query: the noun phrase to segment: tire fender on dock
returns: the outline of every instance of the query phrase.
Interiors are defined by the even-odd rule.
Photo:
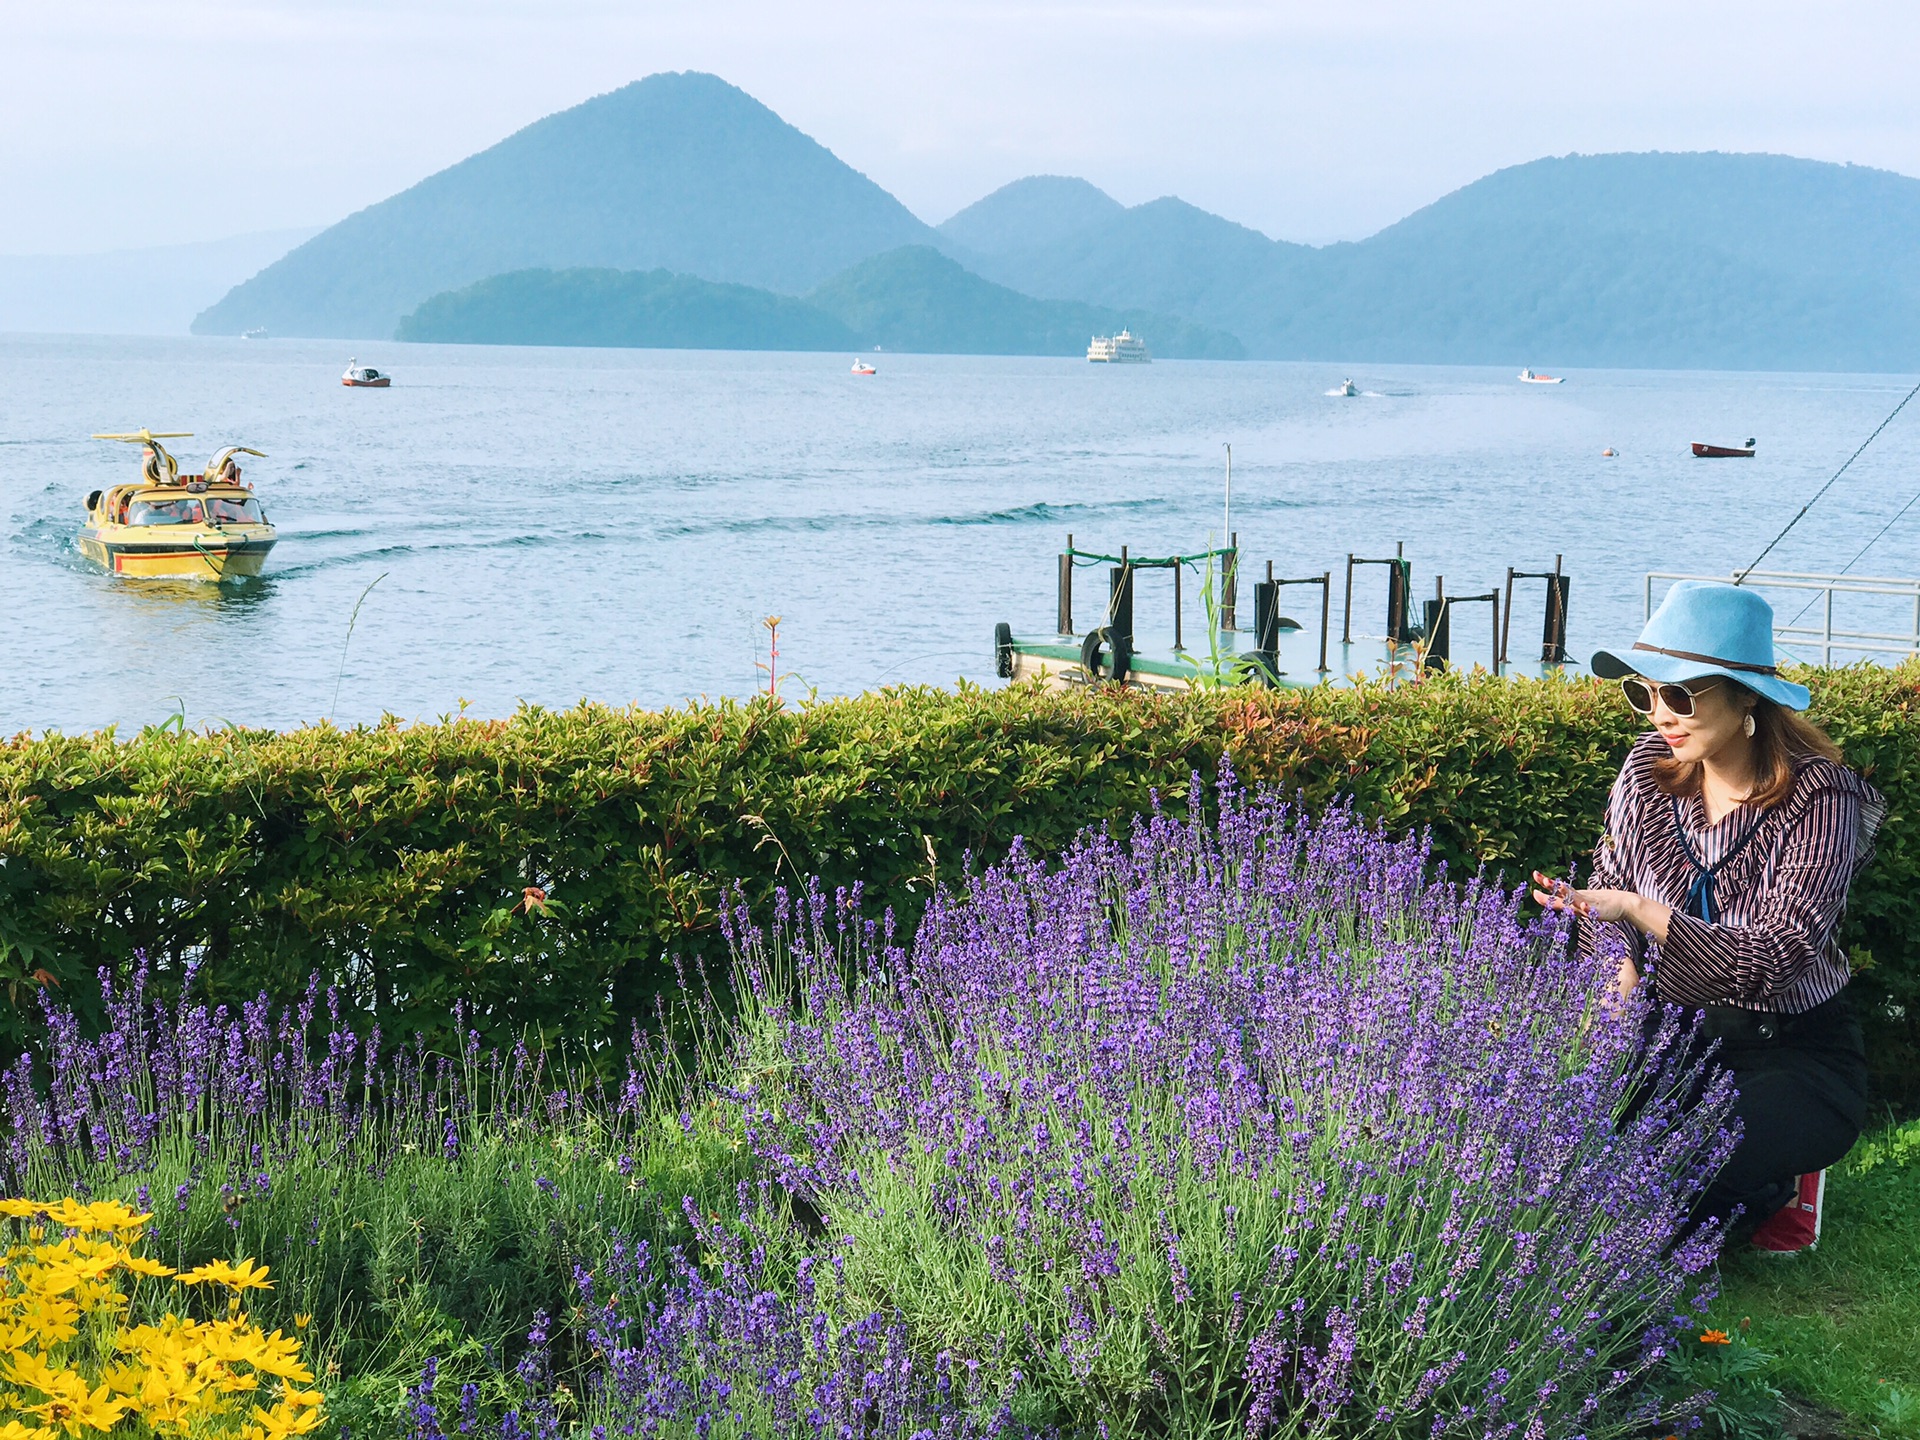
[[[1080,661],[1090,681],[1102,679],[1102,663],[1103,651],[1109,658],[1106,677],[1116,683],[1125,682],[1129,671],[1131,659],[1131,644],[1126,638],[1114,640],[1108,627],[1099,627],[1086,634],[1081,646]]]

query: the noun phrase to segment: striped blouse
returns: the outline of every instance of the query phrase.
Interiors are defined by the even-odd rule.
[[[1667,941],[1647,947],[1655,991],[1670,1004],[1735,1007],[1785,1014],[1804,1013],[1839,993],[1851,979],[1848,961],[1836,938],[1851,882],[1871,857],[1873,836],[1888,807],[1879,792],[1845,766],[1813,756],[1797,761],[1794,785],[1782,802],[1761,811],[1740,805],[1711,825],[1700,796],[1671,797],[1656,786],[1652,766],[1672,751],[1652,732],[1634,744],[1610,793],[1607,821],[1587,886],[1632,891],[1672,907]],[[1684,912],[1703,867],[1713,869],[1711,921]],[[1585,946],[1597,942],[1596,925],[1580,926]]]

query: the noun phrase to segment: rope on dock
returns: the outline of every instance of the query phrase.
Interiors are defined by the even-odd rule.
[[[1236,553],[1231,549],[1213,549],[1192,554],[1180,554],[1164,557],[1148,557],[1124,556],[1070,549],[1067,553],[1075,565],[1082,568],[1098,564],[1128,565],[1134,568],[1172,568],[1183,565],[1199,565],[1215,558],[1224,559]]]

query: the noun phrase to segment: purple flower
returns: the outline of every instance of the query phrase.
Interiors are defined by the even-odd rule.
[[[898,1304],[906,1330],[985,1357],[1003,1334],[991,1374],[1022,1370],[1071,1414],[1137,1414],[1156,1431],[1206,1428],[1216,1395],[1241,1393],[1250,1433],[1289,1428],[1302,1414],[1359,1434],[1386,1411],[1408,1432],[1490,1416],[1559,1431],[1592,1402],[1618,1409],[1700,1289],[1720,1231],[1688,1229],[1690,1205],[1731,1151],[1725,1077],[1704,1084],[1686,1034],[1669,1022],[1643,1045],[1643,1011],[1602,1001],[1612,967],[1570,952],[1563,921],[1521,918],[1518,891],[1434,879],[1422,841],[1389,837],[1338,806],[1315,822],[1272,798],[1243,798],[1227,776],[1212,825],[1197,784],[1184,817],[1156,811],[1121,840],[1091,831],[1051,865],[1017,843],[1005,862],[931,902],[911,950],[846,920],[817,887],[787,900],[765,932],[733,919],[744,1033],[779,1050],[774,1078],[735,1095],[754,1155],[825,1222],[849,1300]],[[961,1329],[947,1296],[978,1296],[979,1331]],[[909,1269],[901,1252],[901,1214],[923,1228]],[[1187,1378],[1162,1390],[1149,1378],[1169,1367]]]

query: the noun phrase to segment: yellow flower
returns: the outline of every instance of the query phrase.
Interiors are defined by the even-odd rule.
[[[265,1348],[266,1340],[255,1327],[245,1321],[229,1319],[208,1324],[201,1333],[201,1343],[208,1357],[226,1364],[244,1364],[257,1367]]]
[[[20,1277],[23,1288],[35,1294],[51,1297],[70,1293],[111,1273],[115,1266],[114,1259],[48,1247],[46,1253],[36,1255],[32,1272],[23,1272]]]
[[[132,1253],[147,1217],[114,1202],[81,1202],[70,1197],[51,1204],[0,1197],[0,1216],[28,1221],[29,1243],[0,1247],[0,1415],[0,1440],[72,1440],[113,1431],[123,1418],[142,1434],[173,1440],[220,1435],[236,1440],[296,1440],[321,1426],[322,1397],[300,1355],[299,1339],[263,1331],[241,1311],[244,1291],[271,1288],[267,1269],[252,1260],[214,1261],[178,1278],[165,1264]],[[167,1311],[154,1323],[131,1324],[134,1301],[123,1289],[122,1272],[158,1280],[220,1285],[229,1291],[225,1318],[201,1322]],[[69,1356],[67,1346],[85,1323],[92,1342]],[[279,1400],[264,1410],[253,1402],[270,1383]]]
[[[260,1349],[250,1361],[254,1369],[296,1384],[307,1384],[313,1380],[312,1372],[300,1361],[298,1341],[276,1330],[269,1336],[261,1337]]]
[[[266,1440],[281,1440],[310,1433],[322,1423],[322,1414],[317,1405],[306,1404],[294,1405],[284,1401],[271,1411],[257,1407],[251,1412],[254,1424],[249,1433]]]
[[[131,1407],[151,1425],[180,1425],[200,1402],[205,1386],[186,1373],[184,1363],[177,1360],[159,1360],[137,1365],[129,1364],[110,1368],[105,1377],[108,1387],[125,1398]]]
[[[16,1322],[37,1337],[42,1345],[60,1344],[70,1339],[76,1334],[79,1309],[69,1300],[29,1293],[17,1301]]]
[[[152,1218],[151,1212],[137,1212],[119,1201],[96,1201],[81,1205],[69,1198],[62,1200],[60,1209],[50,1213],[55,1222],[67,1227],[87,1231],[114,1233],[141,1227]]]
[[[312,1317],[311,1314],[299,1314],[297,1313],[294,1318],[294,1322],[296,1329],[303,1330],[307,1328],[311,1322]]]
[[[1699,1337],[1701,1343],[1713,1345],[1727,1345],[1731,1343],[1729,1333],[1718,1329],[1709,1329]]]
[[[178,1277],[185,1284],[214,1283],[224,1285],[237,1292],[252,1289],[274,1288],[267,1279],[268,1267],[259,1266],[249,1257],[235,1265],[225,1261],[211,1261]]]
[[[40,1417],[49,1429],[64,1428],[69,1435],[77,1436],[85,1429],[109,1431],[128,1407],[126,1401],[114,1399],[105,1385],[90,1391],[82,1377],[66,1370],[46,1374],[44,1383],[36,1382],[34,1386],[50,1397],[40,1404],[17,1406],[20,1410]]]
[[[85,1232],[112,1232],[142,1225],[151,1218],[151,1213],[136,1213],[122,1203],[115,1201],[80,1202],[70,1197],[64,1197],[56,1203],[45,1203],[23,1198],[0,1199],[0,1214],[21,1219],[30,1219],[45,1214],[54,1224],[63,1228]]]
[[[63,1372],[57,1372],[49,1366],[44,1356],[31,1352],[21,1352],[12,1356],[8,1363],[8,1378],[17,1384],[51,1393],[57,1376]]]

